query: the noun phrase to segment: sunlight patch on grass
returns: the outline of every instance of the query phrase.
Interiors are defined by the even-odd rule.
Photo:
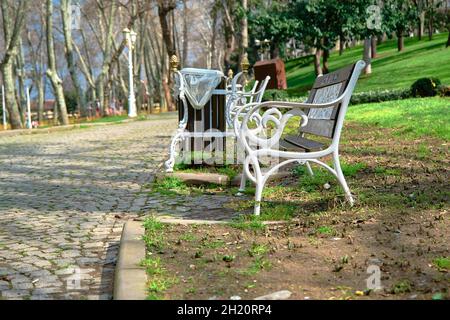
[[[394,135],[411,138],[432,136],[446,140],[450,140],[450,126],[447,124],[450,123],[450,98],[443,98],[435,97],[433,98],[426,98],[410,99],[358,105],[350,107],[347,116],[348,120],[379,127],[395,129]]]

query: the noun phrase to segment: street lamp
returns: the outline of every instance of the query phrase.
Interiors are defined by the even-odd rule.
[[[256,51],[258,52],[260,61],[263,61],[264,59],[264,55],[263,48],[261,44],[261,40],[257,39],[255,39],[255,44],[259,49]]]
[[[270,58],[270,45],[271,41],[268,39],[261,40],[257,39],[254,40],[255,44],[259,49],[257,50],[259,54],[260,58],[260,61],[263,61],[265,57],[268,59]]]
[[[123,31],[124,36],[127,42],[128,49],[129,71],[129,105],[128,116],[131,118],[136,117],[137,115],[134,90],[133,67],[133,61],[132,50],[134,49],[134,45],[136,41],[137,35],[134,31],[127,28],[126,27]]]
[[[263,42],[263,45],[266,56],[267,54],[267,59],[270,59],[270,45],[271,41],[267,39],[266,38]]]

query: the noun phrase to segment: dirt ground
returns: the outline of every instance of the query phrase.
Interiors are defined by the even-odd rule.
[[[242,230],[223,225],[207,226],[167,226],[164,232],[168,247],[155,254],[161,258],[168,273],[175,276],[178,280],[162,295],[167,299],[226,299],[237,295],[244,299],[250,299],[280,290],[292,291],[291,299],[429,299],[441,292],[445,299],[450,283],[449,270],[440,270],[432,263],[436,257],[448,256],[449,227],[439,211],[426,213],[418,219],[407,214],[400,218],[347,215],[337,224],[333,226],[337,236],[318,235],[316,226],[322,221],[293,221],[288,224],[267,226],[264,230]],[[383,290],[372,292],[367,291],[368,265],[379,265]]]
[[[348,181],[357,201],[353,208],[345,204],[336,182],[320,175],[312,181],[299,174],[289,179],[270,183],[265,192],[262,220],[273,220],[281,210],[286,213],[281,224],[263,226],[260,220],[249,219],[223,225],[165,225],[156,232],[163,240],[161,246],[149,247],[149,258],[159,258],[160,271],[155,277],[150,270],[150,297],[170,299],[228,299],[233,296],[250,299],[280,290],[292,291],[291,299],[450,299],[450,260],[449,178],[448,143],[433,138],[407,139],[387,129],[376,129],[348,123],[342,142],[342,159],[347,165]],[[228,205],[247,214],[252,212],[252,201],[235,199]],[[377,278],[378,270],[381,289],[372,291],[366,280]],[[159,277],[164,282],[162,288],[151,281]],[[324,182],[331,183],[331,189],[324,190]],[[208,192],[230,192],[226,190],[208,190]]]

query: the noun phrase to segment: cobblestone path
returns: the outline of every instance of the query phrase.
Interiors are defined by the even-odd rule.
[[[112,295],[113,275],[122,228],[125,221],[152,207],[163,208],[162,201],[151,197],[148,192],[143,192],[142,186],[151,181],[153,174],[166,156],[171,134],[176,125],[175,119],[161,119],[157,120],[139,121],[123,124],[94,127],[42,134],[26,135],[0,138],[0,299],[110,299]]]

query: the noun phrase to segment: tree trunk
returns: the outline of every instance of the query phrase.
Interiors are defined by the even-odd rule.
[[[248,1],[246,0],[241,0],[242,13],[243,15],[241,19],[240,28],[241,26],[240,43],[239,65],[240,69],[244,56],[248,55],[247,54],[248,44],[248,21],[247,17],[248,5]]]
[[[234,53],[235,45],[235,39],[234,35],[229,32],[225,31],[225,43],[226,47],[225,49],[224,60],[225,70],[226,70],[230,69],[232,64],[231,58],[233,51]]]
[[[330,53],[329,49],[324,49],[323,52],[323,74],[325,74],[329,73],[329,59]]]
[[[162,33],[162,37],[165,44],[167,53],[169,60],[174,55],[176,55],[176,49],[173,40],[173,34],[172,30],[169,25],[168,20],[169,13],[176,8],[176,0],[158,0],[158,14]],[[164,89],[167,106],[169,111],[175,110],[175,106],[174,106],[170,92],[170,87],[172,84],[172,78],[170,75],[170,70],[166,77],[162,77],[162,84]]]
[[[314,57],[314,64],[316,76],[324,75],[323,74],[322,68],[321,66],[321,62],[322,50],[317,48]]]
[[[38,100],[37,106],[38,112],[38,121],[41,125],[43,123],[44,119],[44,114],[45,94],[45,82],[43,81],[39,81],[41,82],[37,82]]]
[[[372,48],[371,50],[372,45],[372,41],[370,37],[369,37],[364,40],[364,44],[363,59],[365,61],[366,65],[364,69],[364,73],[366,74],[370,74],[372,73],[371,62],[371,56]]]
[[[4,40],[5,48],[2,59],[0,62],[0,68],[5,88],[5,97],[6,107],[9,113],[9,116],[12,129],[19,129],[23,127],[20,114],[19,109],[15,95],[15,86],[13,68],[13,62],[17,55],[17,51],[21,33],[25,23],[28,1],[23,0],[19,1],[15,1],[14,3],[19,3],[15,6],[11,6],[10,2],[4,1],[0,1],[0,6],[2,14],[3,40]],[[14,18],[12,20],[11,13]]]
[[[377,47],[378,41],[376,36],[372,36],[371,39],[371,58],[373,59],[377,57]]]
[[[422,35],[423,37],[425,26],[424,28],[425,22],[425,12],[423,11],[421,12],[420,13],[418,19],[418,37],[419,41],[422,40]]]
[[[100,74],[98,76],[96,82],[96,88],[97,102],[100,103],[100,111],[102,115],[106,115],[108,107],[105,95],[105,86],[106,78],[109,73],[113,58],[112,57],[112,48],[113,40],[112,42],[114,27],[114,17],[116,12],[117,4],[114,0],[109,7],[110,12],[103,12],[104,16],[110,18],[106,21],[107,25],[107,30],[105,35],[105,39],[103,47],[103,60]],[[105,11],[105,8],[101,9]]]
[[[15,86],[13,74],[13,69],[12,60],[8,63],[1,65],[1,69],[5,90],[5,99],[6,105],[9,115],[12,130],[13,129],[19,129],[23,128],[22,122],[19,109],[15,95]]]
[[[403,30],[397,32],[397,43],[398,51],[400,52],[404,50],[404,41]]]
[[[269,59],[275,59],[279,57],[280,57],[280,47],[278,42],[274,41],[271,45],[270,54],[270,56],[266,58]]]
[[[339,38],[339,55],[341,56],[343,54],[344,48],[344,39],[343,35],[340,35]]]
[[[86,115],[86,104],[82,90],[76,68],[74,57],[72,38],[70,22],[71,22],[71,0],[61,0],[61,13],[63,29],[65,48],[65,54],[69,71],[73,85],[74,86],[77,98],[77,103],[81,114]]]
[[[434,14],[432,13],[430,13],[428,17],[428,35],[430,42],[433,38],[434,28]]]
[[[60,116],[60,113],[58,109],[58,105],[56,101],[57,100],[55,100],[53,108],[53,123],[54,125],[58,125],[60,124],[59,120]]]
[[[60,116],[61,121],[63,125],[68,125],[69,123],[66,105],[65,101],[64,96],[62,81],[57,73],[56,59],[55,54],[54,48],[53,33],[53,4],[52,0],[47,0],[46,5],[46,22],[47,45],[48,65],[47,74],[52,84],[53,89],[56,102],[59,110]]]
[[[323,74],[325,74],[329,73],[329,68],[330,46],[330,42],[328,38],[329,37],[324,37],[321,41],[322,47],[324,48],[323,51]]]
[[[17,92],[17,99],[19,107],[19,111],[21,116],[22,122],[25,123],[26,121],[26,116],[25,114],[27,110],[26,104],[27,104],[26,98],[24,72],[24,63],[22,53],[22,47],[23,46],[19,45],[19,54],[17,55],[16,64],[16,70],[17,84],[16,88]]]
[[[211,57],[211,64],[212,68],[218,68],[218,60],[215,53],[216,49],[217,29],[217,12],[214,8],[212,14],[212,31],[211,40],[210,51],[209,53]]]
[[[226,70],[230,69],[232,64],[231,58],[232,54],[235,50],[236,42],[236,31],[234,27],[234,22],[233,17],[231,13],[233,8],[232,7],[235,2],[231,1],[221,0],[222,8],[224,14],[223,24],[225,43],[224,61],[225,69]]]
[[[188,51],[189,46],[188,37],[189,36],[188,29],[188,18],[187,20],[188,15],[187,0],[183,0],[183,45],[182,56],[183,54],[182,61],[182,66],[185,67],[187,63]]]
[[[171,0],[158,0],[158,13],[162,32],[162,36],[168,53],[169,59],[174,55],[176,55],[176,51],[173,40],[172,30],[169,25],[168,18],[169,13],[174,10],[176,6],[175,1]]]
[[[447,49],[450,45],[450,29],[448,29],[449,34],[448,37],[446,45],[446,47]]]

